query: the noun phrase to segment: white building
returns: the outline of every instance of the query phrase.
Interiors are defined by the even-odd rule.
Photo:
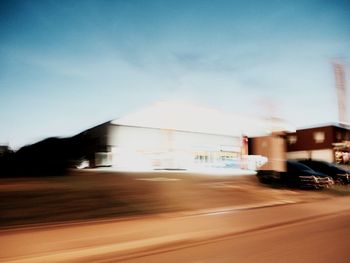
[[[132,169],[189,169],[201,167],[240,167],[241,154],[247,154],[243,136],[260,136],[267,135],[274,131],[290,130],[289,126],[281,120],[274,119],[273,123],[265,119],[225,113],[217,110],[180,103],[160,102],[147,108],[128,115],[122,118],[105,123],[84,132],[85,140],[95,145],[94,152],[94,166],[111,166],[119,168]]]

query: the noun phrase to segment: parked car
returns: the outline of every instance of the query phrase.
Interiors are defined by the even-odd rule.
[[[287,172],[263,171],[261,170],[257,172],[257,176],[262,183],[276,183],[288,186],[288,187],[309,188],[318,189],[322,188],[326,188],[330,186],[334,183],[333,179],[325,174],[315,171],[309,167],[301,163],[294,161],[288,160],[286,163],[287,168]]]
[[[299,162],[309,167],[314,170],[325,174],[333,178],[334,182],[340,184],[350,184],[350,171],[346,170],[345,169],[328,162],[318,160],[314,160],[309,159],[305,160],[299,160]]]

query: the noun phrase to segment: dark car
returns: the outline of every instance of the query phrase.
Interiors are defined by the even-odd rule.
[[[331,163],[323,161],[317,160],[313,160],[307,159],[309,160],[300,160],[299,162],[305,165],[306,165],[314,170],[325,174],[333,178],[334,182],[340,184],[349,184],[350,182],[350,171],[346,170]]]
[[[312,188],[316,189],[328,187],[334,183],[333,179],[325,174],[315,171],[309,167],[303,164],[296,161],[292,161],[288,160],[286,163],[287,168],[287,172],[258,171],[257,176],[261,182],[266,183],[276,183],[288,186],[289,187],[308,188]]]

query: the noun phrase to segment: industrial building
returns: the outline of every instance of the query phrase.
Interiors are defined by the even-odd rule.
[[[240,168],[242,159],[248,160],[246,156],[248,146],[244,138],[268,135],[276,131],[289,131],[293,130],[288,124],[278,119],[270,120],[237,114],[228,114],[217,110],[180,103],[159,102],[149,107],[115,120],[109,121],[80,133],[76,137],[85,142],[86,157],[90,162],[90,166],[94,167],[103,166],[110,166],[123,169],[194,169],[200,167],[235,167]]]

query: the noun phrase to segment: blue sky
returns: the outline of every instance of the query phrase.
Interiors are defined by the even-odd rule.
[[[268,113],[266,104],[273,104],[273,114],[285,118],[298,126],[337,121],[337,110],[334,77],[330,61],[336,57],[342,57],[347,64],[350,57],[350,4],[346,1],[204,1],[164,1],[147,0],[97,1],[0,1],[0,143],[8,143],[14,148],[51,136],[68,136],[105,121],[119,117],[160,100],[180,100],[233,112],[245,112],[255,114]]]

